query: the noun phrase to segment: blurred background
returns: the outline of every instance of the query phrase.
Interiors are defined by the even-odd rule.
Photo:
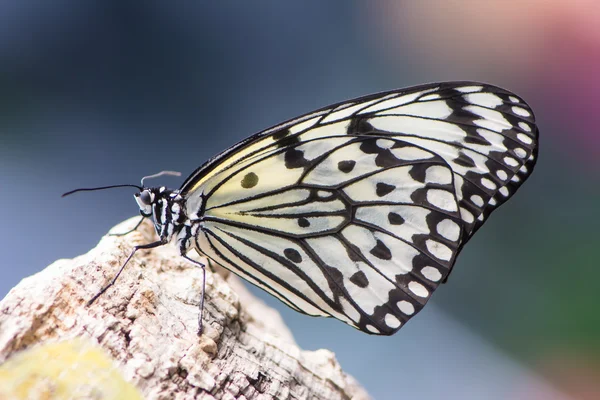
[[[541,134],[541,151],[536,171],[511,202],[497,211],[460,254],[449,283],[438,290],[427,308],[393,337],[371,337],[335,321],[301,316],[259,291],[255,292],[281,311],[301,347],[333,349],[345,370],[352,374],[377,399],[600,399],[600,261],[600,160],[600,3],[595,0],[445,1],[339,1],[166,2],[43,0],[39,1],[0,1],[0,208],[2,212],[0,298],[21,280],[60,258],[70,258],[86,252],[116,223],[139,212],[130,191],[124,189],[60,198],[62,192],[80,187],[139,182],[140,177],[165,169],[182,171],[185,177],[211,156],[255,132],[327,104],[378,91],[443,80],[480,80],[510,89],[528,101],[536,112]],[[167,177],[152,183],[178,187],[183,179]]]

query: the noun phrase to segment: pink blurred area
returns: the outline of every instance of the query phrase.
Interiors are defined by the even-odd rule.
[[[567,351],[563,352],[556,351],[547,359],[542,361],[538,368],[553,383],[575,399],[582,400],[596,400],[600,399],[600,364],[593,357],[580,355],[575,355],[571,352]],[[538,400],[544,400],[542,396],[538,396]]]
[[[596,400],[600,399],[600,366],[594,361],[588,358],[582,357],[575,357],[571,354],[556,354],[545,360],[539,365],[537,369],[553,387],[560,390],[556,392],[549,392],[547,385],[540,384],[539,380],[533,379],[525,380],[521,387],[516,387],[511,395],[512,399],[533,400],[563,400],[567,398],[575,400]]]
[[[589,166],[600,167],[600,136],[598,130],[600,120],[600,0],[575,0],[571,1],[551,0],[481,1],[404,1],[387,0],[378,3],[379,7],[365,6],[364,11],[370,17],[369,32],[374,45],[395,65],[417,64],[432,76],[442,76],[446,79],[482,79],[524,91],[524,96],[535,105],[534,109],[545,108],[545,114],[552,116],[552,120],[539,121],[542,127],[551,125],[553,129],[544,130],[558,146]]]
[[[587,172],[597,176],[600,171],[600,0],[586,0],[438,1],[434,0],[414,1],[387,0],[377,3],[378,7],[363,5],[362,12],[370,18],[364,32],[379,55],[395,67],[408,66],[409,70],[420,71],[413,79],[417,81],[433,77],[437,80],[478,80],[491,82],[515,91],[526,99],[535,110],[541,132],[541,140],[545,154],[554,152],[558,156],[554,160],[566,160],[565,169],[569,164],[583,174]],[[529,362],[554,386],[574,399],[589,400],[600,400],[600,367],[595,356],[586,357],[585,350],[578,352],[571,345],[562,350],[551,346],[535,355]],[[548,400],[547,392],[534,380],[515,389],[515,399]]]

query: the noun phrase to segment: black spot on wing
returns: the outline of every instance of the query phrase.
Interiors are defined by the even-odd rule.
[[[356,163],[354,160],[346,160],[338,162],[338,168],[341,172],[348,173],[352,171]]]
[[[355,273],[350,277],[350,281],[356,285],[357,286],[362,288],[366,288],[369,284],[368,278],[367,277],[363,271],[359,271]]]
[[[256,186],[259,180],[258,176],[254,173],[252,172],[248,172],[243,178],[241,182],[242,187],[247,189]]]
[[[304,158],[304,152],[297,149],[293,148],[285,151],[284,158],[285,164],[287,169],[301,168],[307,166],[310,162]]]
[[[298,225],[305,228],[310,226],[310,222],[307,218],[301,217],[298,220]]]
[[[404,223],[405,221],[405,219],[397,213],[391,212],[388,215],[388,221],[393,225],[400,225]]]
[[[381,197],[385,196],[393,191],[396,187],[396,186],[388,184],[382,182],[378,182],[376,186],[376,192],[377,196]]]
[[[371,249],[370,253],[374,256],[380,259],[385,260],[390,260],[392,257],[390,249],[380,240],[377,240],[376,246]]]
[[[291,248],[287,248],[284,250],[284,254],[286,258],[295,263],[299,263],[302,262],[302,258],[300,254],[297,250]]]

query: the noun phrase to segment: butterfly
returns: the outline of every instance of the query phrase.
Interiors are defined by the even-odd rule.
[[[111,286],[136,251],[174,243],[181,255],[204,270],[205,265],[187,256],[192,249],[266,291],[296,311],[313,316],[332,317],[369,334],[392,335],[423,308],[439,284],[446,281],[461,250],[497,207],[509,199],[530,175],[537,160],[538,131],[532,109],[517,95],[492,85],[473,82],[444,82],[385,92],[331,105],[255,134],[208,160],[188,177],[179,190],[131,185],[114,185],[110,187],[133,186],[140,191],[134,195],[143,218],[153,218],[159,241],[135,247],[113,280],[89,302],[93,301]],[[203,291],[199,320],[199,333],[202,329]],[[108,187],[74,190],[94,190]]]

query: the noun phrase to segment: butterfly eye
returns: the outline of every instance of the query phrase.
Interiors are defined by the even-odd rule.
[[[139,200],[145,205],[151,205],[152,201],[149,191],[145,190],[139,194]]]

